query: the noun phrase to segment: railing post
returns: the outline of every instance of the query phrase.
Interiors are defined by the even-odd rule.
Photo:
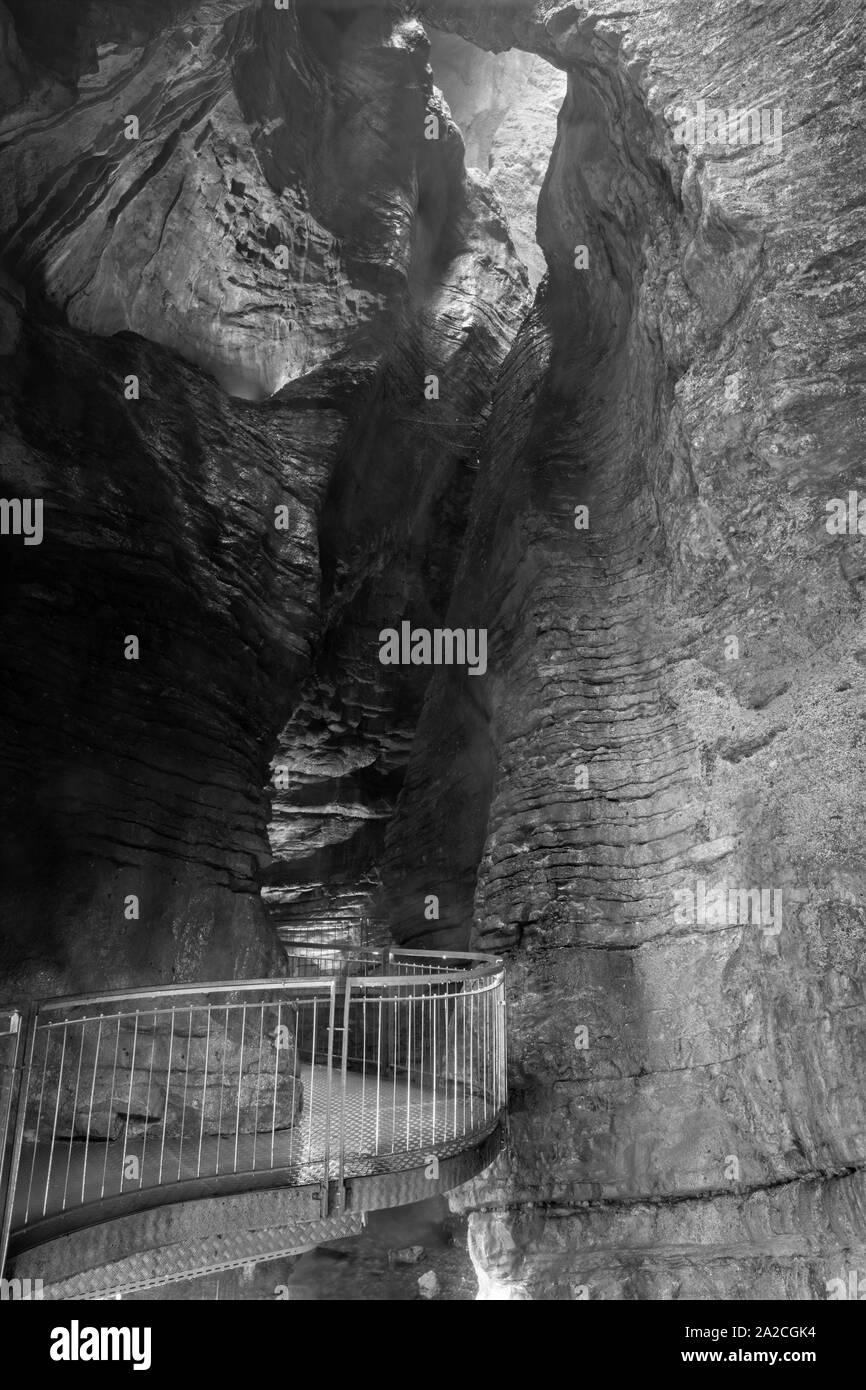
[[[34,1007],[29,1013],[14,1008],[10,1013],[10,1026],[6,1036],[14,1035],[8,1100],[5,1105],[0,1132],[3,1146],[0,1156],[0,1278],[3,1274],[11,1225],[26,1115],[29,1075],[35,1043],[38,1010]],[[10,1122],[14,1117],[14,1135],[8,1166],[6,1160]]]
[[[344,1178],[345,1160],[345,1121],[349,1036],[351,996],[351,977],[346,977],[343,1018],[341,1070],[340,1078],[341,1092],[338,1173],[338,1207],[341,1212],[345,1209],[345,1182]]]
[[[503,971],[499,987],[500,993],[499,1021],[500,1033],[500,1104],[506,1115],[506,1123],[508,1118],[507,1103],[508,1079],[507,1066],[507,1001],[505,972]]]
[[[386,991],[383,997],[386,1004],[385,1019],[385,1048],[384,1055],[387,1061],[383,1072],[389,1077],[394,1074],[395,1069],[392,1065],[392,1045],[394,1036],[396,1032],[396,1004],[393,1019],[390,1006],[392,1000]],[[392,973],[393,957],[393,948],[386,948],[387,964],[386,973],[389,977]]]
[[[333,1056],[335,1025],[337,979],[332,977],[330,981],[329,1014],[327,1051],[326,1101],[324,1148],[323,1163],[323,1177],[321,1197],[321,1218],[327,1218],[329,1211],[330,1159],[331,1124],[332,1108]]]

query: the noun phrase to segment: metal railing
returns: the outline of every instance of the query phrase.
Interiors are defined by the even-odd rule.
[[[336,968],[345,970],[348,960],[357,960],[362,966],[369,953],[381,953],[393,944],[386,926],[365,920],[358,924],[315,924],[303,927],[296,923],[278,926],[277,933],[287,957],[289,975],[297,976],[330,975]]]
[[[0,1149],[0,1276],[2,1276],[8,1240],[12,1209],[12,1195],[14,1188],[15,1157],[13,1140],[20,1086],[19,1058],[22,1033],[23,1011],[15,1006],[0,1009],[0,1141],[2,1145]]]
[[[434,1156],[455,1153],[494,1130],[505,1104],[504,968],[500,960],[474,955],[362,950],[333,954],[320,977],[127,991],[47,1001],[29,1009],[23,1056],[18,1028],[4,1064],[3,1197],[4,1232],[18,1233],[58,1218],[80,1225],[103,1219],[107,1200],[115,1211],[183,1199],[202,1190],[242,1190],[254,1186],[318,1186],[320,1215],[343,1205],[346,1178],[420,1166]]]
[[[468,962],[487,959],[470,953],[412,950],[405,950],[392,945],[352,944],[334,944],[305,936],[296,935],[281,941],[287,957],[289,975],[294,978],[344,978],[361,976],[398,974],[404,976],[423,974],[432,975],[465,970]]]

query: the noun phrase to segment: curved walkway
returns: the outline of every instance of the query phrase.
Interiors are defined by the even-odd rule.
[[[322,951],[315,976],[134,991],[48,1001],[23,1014],[6,1037],[5,1096],[9,1102],[3,1153],[4,1230],[16,1277],[43,1278],[47,1297],[105,1297],[281,1255],[361,1228],[364,1211],[414,1201],[458,1185],[482,1169],[495,1154],[505,1102],[504,968],[501,961],[485,956],[387,950]]]

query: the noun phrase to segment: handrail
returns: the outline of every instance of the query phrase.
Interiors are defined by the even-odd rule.
[[[25,1015],[22,1006],[14,1005],[0,1008],[0,1080],[0,1277],[3,1272],[11,1218],[11,1197],[14,1185],[17,1146],[13,1137],[17,1122],[17,1109],[20,1090],[20,1070],[18,1065]]]
[[[136,1209],[191,1197],[199,1190],[241,1191],[264,1184],[310,1188],[322,1217],[345,1208],[347,1180],[424,1166],[432,1155],[453,1155],[494,1131],[505,1105],[504,965],[500,959],[467,952],[404,951],[394,947],[365,953],[366,973],[357,973],[358,951],[329,948],[328,963],[341,969],[315,978],[283,978],[157,986],[52,998],[32,1006],[26,1056],[9,1083],[18,1087],[16,1138],[8,1161],[5,1224],[16,1238],[50,1224],[98,1222],[100,1201]]]
[[[133,988],[104,993],[92,993],[75,996],[54,996],[38,1002],[40,1012],[57,1008],[70,1008],[120,1000],[149,999],[164,996],[198,995],[217,992],[251,992],[264,989],[279,989],[285,991],[322,987],[323,977],[282,977],[276,976],[251,980],[213,982]],[[501,958],[470,952],[443,952],[384,948],[384,955],[412,958],[477,961],[478,965],[474,971],[430,971],[430,978],[440,982],[444,980],[462,980],[488,974],[492,966],[502,968],[504,963]],[[358,975],[346,977],[354,984],[363,983],[370,979],[379,984],[404,983],[405,976],[373,977]],[[342,948],[324,947],[316,953],[321,956],[350,957],[367,948]],[[371,956],[383,954],[381,948],[369,948]]]

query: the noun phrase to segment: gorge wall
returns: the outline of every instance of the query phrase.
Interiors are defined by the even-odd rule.
[[[828,532],[826,502],[862,488],[863,198],[855,174],[863,111],[862,7],[853,1],[638,5],[428,0],[415,5],[159,3],[90,9],[61,29],[8,2],[0,20],[7,106],[0,122],[3,282],[3,495],[45,497],[45,542],[30,549],[4,535],[5,769],[4,972],[21,989],[222,975],[279,969],[273,926],[314,922],[352,934],[375,920],[402,942],[495,950],[509,960],[509,1146],[495,1167],[459,1194],[483,1299],[825,1298],[827,1282],[866,1259],[863,802],[864,537]],[[380,666],[378,633],[402,622],[488,629],[487,674]],[[714,889],[781,894],[772,923],[686,912],[682,904]],[[697,131],[698,106],[769,113],[755,144]],[[528,247],[542,126],[567,86],[537,215],[542,262]],[[466,126],[471,173],[446,98]],[[141,638],[137,664],[123,659],[127,634]]]
[[[492,49],[516,42],[569,69],[569,92],[538,218],[550,275],[497,386],[450,623],[486,624],[493,656],[485,683],[434,675],[389,843],[394,867],[421,891],[442,891],[456,933],[473,912],[472,945],[507,953],[510,977],[511,1144],[507,1160],[463,1196],[483,1298],[816,1298],[864,1253],[863,855],[856,829],[863,797],[863,538],[828,533],[826,501],[861,486],[862,203],[849,184],[862,105],[861,35],[855,5],[723,7],[653,6],[623,16],[612,7],[436,4],[424,8],[434,22]],[[782,141],[692,148],[674,139],[679,119],[702,100],[711,108],[781,111]],[[776,890],[783,912],[768,928],[709,911],[703,921],[678,909],[700,890]]]
[[[85,10],[55,50],[56,30],[4,11],[7,67],[17,75],[17,99],[0,126],[5,353],[2,359],[3,496],[44,499],[44,541],[37,546],[4,534],[4,784],[3,963],[8,989],[30,992],[270,973],[282,957],[259,891],[271,858],[269,770],[286,717],[304,725],[291,771],[306,786],[338,762],[338,834],[320,835],[326,857],[353,830],[353,778],[359,778],[369,822],[388,789],[394,750],[408,744],[419,681],[376,696],[379,614],[414,587],[431,609],[446,603],[478,420],[529,292],[492,193],[464,175],[462,142],[430,80],[424,30],[399,15],[373,9],[343,23],[312,5],[284,10],[229,5]],[[335,862],[308,863],[316,831],[299,833],[277,804],[274,839],[302,861],[292,894],[317,877],[339,883]],[[425,378],[432,372],[455,389],[425,455]],[[335,659],[348,663],[359,652],[356,672],[340,671],[340,711],[320,697]],[[362,842],[343,878],[364,880],[370,848]],[[442,125],[438,141],[423,138],[428,110]],[[301,815],[316,800],[301,785]]]

